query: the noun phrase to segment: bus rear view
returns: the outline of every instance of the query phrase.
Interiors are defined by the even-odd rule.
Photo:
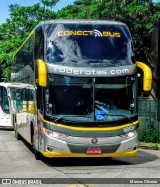
[[[136,63],[132,45],[132,41],[130,33],[127,26],[123,23],[106,21],[70,20],[60,20],[55,21],[49,21],[43,22],[38,25],[30,37],[35,37],[35,48],[33,56],[36,66],[26,75],[35,74],[30,76],[36,78],[29,82],[36,82],[35,87],[37,104],[34,105],[37,109],[37,122],[31,123],[31,129],[30,141],[34,146],[36,156],[40,153],[47,157],[105,157],[128,156],[137,156],[137,150],[138,117],[137,72],[137,67],[139,67],[144,71],[148,71],[149,77],[144,76],[144,90],[149,90],[151,86],[151,73],[149,68],[144,64],[140,62]],[[44,42],[43,45],[36,45],[36,42]],[[14,76],[15,81],[22,80],[22,76],[19,80]]]

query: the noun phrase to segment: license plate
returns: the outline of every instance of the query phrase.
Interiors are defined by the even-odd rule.
[[[95,154],[102,154],[102,148],[89,148],[86,150],[86,154],[92,154],[90,155]]]

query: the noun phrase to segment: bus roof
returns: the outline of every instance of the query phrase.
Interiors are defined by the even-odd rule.
[[[49,20],[40,22],[36,27],[36,28],[43,25],[50,24],[99,24],[114,25],[125,25],[126,27],[126,24],[118,21],[102,20],[88,20],[84,19],[86,20],[80,19],[60,19],[56,20]]]

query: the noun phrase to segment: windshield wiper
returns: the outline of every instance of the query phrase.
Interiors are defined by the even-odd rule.
[[[76,121],[65,118],[68,117],[79,117],[92,118],[93,116],[79,115],[78,116],[74,115],[69,115],[65,117],[64,116],[58,117],[54,117],[56,118],[55,121],[56,123],[62,120],[72,122],[78,122]]]
[[[56,123],[62,120],[66,121],[70,121],[68,120],[62,116],[63,117],[58,117],[60,118],[56,117],[55,116],[56,119],[53,121]]]

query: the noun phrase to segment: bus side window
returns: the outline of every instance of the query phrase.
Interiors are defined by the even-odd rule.
[[[6,96],[8,101],[7,92],[6,88],[5,88],[2,86],[0,86],[0,105],[2,108],[2,110],[5,110],[4,106],[5,107],[4,103],[6,103]],[[9,108],[9,103],[8,105],[8,110]],[[7,105],[6,106],[7,108]]]
[[[36,30],[35,37],[35,41],[34,56],[34,60],[42,59],[43,61],[44,57],[44,37],[43,32],[41,26],[40,28]]]
[[[3,99],[3,108],[6,113],[9,113],[9,103],[8,96],[4,96]]]
[[[8,99],[7,92],[6,88],[2,86],[0,86],[0,105],[3,111],[3,112],[8,113],[9,113],[9,103]]]
[[[0,104],[2,102],[3,92],[3,87],[0,87]]]
[[[24,90],[26,91],[25,94],[26,101],[34,101],[34,98],[31,90],[27,89],[29,90]]]
[[[18,89],[17,91],[16,89],[16,109],[19,110],[23,109],[23,103],[24,93],[22,89]]]

